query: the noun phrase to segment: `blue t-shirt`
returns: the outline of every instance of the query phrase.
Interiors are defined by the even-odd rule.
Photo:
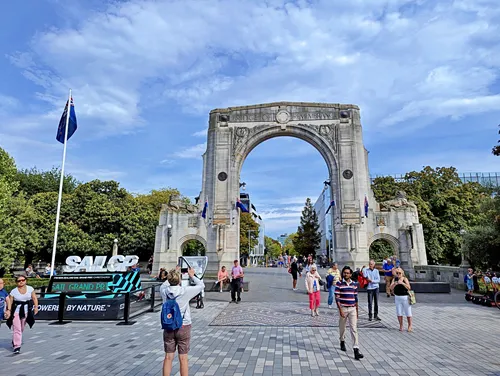
[[[383,265],[383,268],[385,272],[385,276],[391,277],[393,274],[392,275],[392,270],[394,267],[394,265],[392,264],[387,263]]]
[[[0,320],[3,320],[4,318],[5,301],[8,296],[7,290],[3,289],[1,290],[0,291]]]

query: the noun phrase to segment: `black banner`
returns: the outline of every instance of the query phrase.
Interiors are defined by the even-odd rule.
[[[113,298],[87,298],[83,299],[73,298],[66,298],[66,308],[64,314],[64,319],[71,320],[115,320],[123,318],[125,296],[120,296]],[[47,320],[57,320],[58,316],[59,302],[59,298],[39,298],[39,311],[34,319]]]

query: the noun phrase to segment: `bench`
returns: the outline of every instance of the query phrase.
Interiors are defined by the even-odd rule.
[[[205,291],[208,292],[216,292],[220,291],[220,287],[219,284],[216,284],[216,281],[204,281],[205,285]],[[243,291],[248,293],[249,289],[249,282],[247,282],[243,281]],[[230,283],[224,284],[223,291],[229,292],[231,291],[231,287]]]

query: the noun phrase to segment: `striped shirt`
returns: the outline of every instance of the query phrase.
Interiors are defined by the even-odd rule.
[[[358,301],[358,284],[351,280],[349,283],[344,280],[340,281],[336,283],[335,292],[336,301],[340,306],[351,307],[356,306]]]

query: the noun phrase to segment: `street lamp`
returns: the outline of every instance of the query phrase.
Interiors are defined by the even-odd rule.
[[[172,234],[171,233],[172,229],[172,225],[170,224],[168,224],[167,227],[167,250],[169,249],[170,243],[170,238]]]
[[[243,183],[239,183],[239,187],[242,188],[243,192],[246,188],[246,184],[244,181]]]
[[[467,232],[465,229],[461,229],[459,232],[462,238],[461,251],[461,256],[462,258],[461,265],[459,265],[463,268],[469,268],[470,266],[468,259],[466,256],[466,251],[464,241],[464,237]]]
[[[258,231],[256,230],[248,230],[248,252],[249,258],[251,253],[250,238],[250,233],[253,232],[257,232],[258,234]]]

